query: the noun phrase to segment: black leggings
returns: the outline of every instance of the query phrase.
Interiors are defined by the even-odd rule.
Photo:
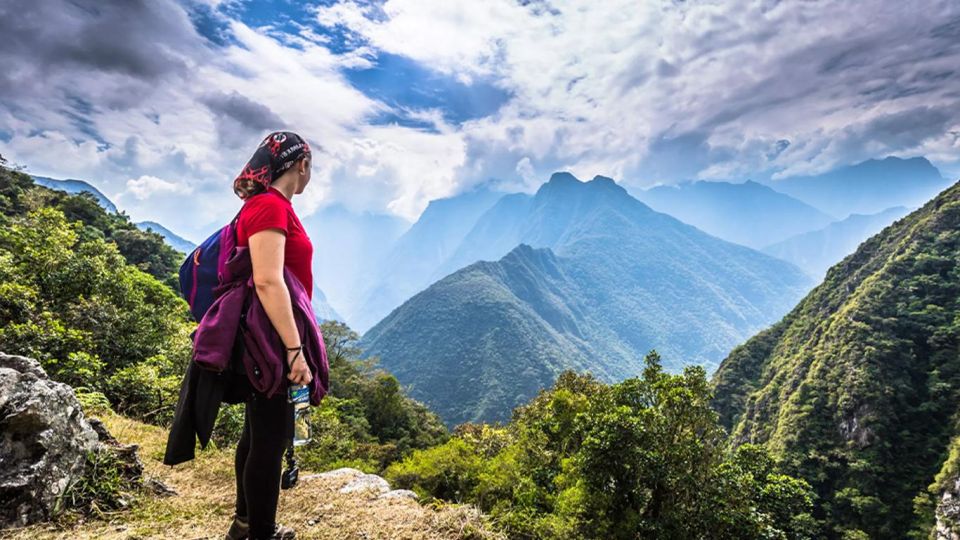
[[[279,496],[283,455],[290,437],[289,427],[292,422],[292,411],[285,391],[269,399],[257,392],[245,407],[245,422],[241,438],[236,448],[235,467],[237,486],[236,513],[240,517],[247,517],[250,527],[249,538],[267,538],[273,533]]]

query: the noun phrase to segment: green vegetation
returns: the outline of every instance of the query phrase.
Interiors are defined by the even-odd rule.
[[[25,215],[31,211],[43,208],[54,208],[63,213],[69,223],[80,221],[81,225],[77,232],[80,241],[102,239],[114,244],[126,261],[175,289],[177,285],[176,273],[183,256],[165,243],[160,233],[142,231],[122,212],[116,214],[105,212],[94,196],[88,193],[70,194],[62,191],[45,188],[35,184],[30,176],[4,167],[0,164],[0,212],[7,218]]]
[[[106,447],[88,453],[86,457],[87,465],[84,475],[68,486],[59,502],[62,507],[57,510],[72,510],[102,518],[105,513],[125,508],[135,501],[142,488],[140,475],[131,473],[129,466],[111,449]]]
[[[710,396],[704,369],[690,366],[679,376],[663,372],[657,353],[648,354],[643,376],[608,386],[587,375],[564,371],[554,386],[515,411],[507,426],[463,424],[446,444],[417,452],[384,472],[393,485],[414,489],[424,497],[473,503],[490,513],[498,527],[512,538],[728,538],[732,539],[771,538],[796,539],[817,537],[817,524],[809,514],[813,496],[806,482],[783,475],[761,447],[748,445],[733,450],[709,405]]]
[[[581,343],[601,339],[637,322],[614,316],[632,307],[653,318],[670,314],[650,308],[652,292],[627,287],[615,296],[576,284],[585,274],[625,285],[651,279],[667,301],[685,291],[670,288],[658,266],[630,267],[633,250],[612,248],[615,238],[591,235],[591,245],[607,243],[608,258],[597,261],[583,244],[568,244],[562,257],[524,246],[498,263],[481,263],[435,291],[460,298],[466,304],[420,312],[440,323],[427,334],[405,333],[403,324],[420,321],[401,306],[379,331],[401,336],[420,361],[401,365],[425,374],[421,384],[449,391],[448,400],[464,405],[520,402],[508,424],[461,424],[452,437],[434,413],[407,395],[397,378],[361,357],[356,334],[340,322],[322,325],[330,360],[331,391],[312,415],[314,441],[297,451],[304,469],[318,471],[346,465],[384,474],[397,487],[411,487],[429,500],[473,503],[492,516],[498,529],[515,538],[927,538],[940,494],[955,483],[960,467],[960,183],[867,242],[827,274],[826,280],[783,320],[731,352],[710,385],[701,366],[667,374],[655,352],[647,356],[640,376],[610,385],[595,377],[612,373],[578,374],[554,362],[553,346],[584,366],[597,361]],[[89,195],[67,195],[34,185],[26,175],[0,167],[0,350],[36,357],[53,378],[73,385],[85,410],[112,416],[111,410],[161,425],[169,421],[190,350],[188,311],[173,287],[176,259],[157,236],[137,231],[123,214],[106,214]],[[69,489],[65,503],[105,512],[124,505],[132,491],[109,455],[93,455],[89,475]],[[430,355],[457,338],[454,328],[472,328],[479,356],[459,356],[456,371]],[[229,446],[242,429],[242,407],[224,407],[215,436],[216,446]],[[229,450],[214,448],[197,462],[216,458],[219,486],[229,484]],[[153,432],[149,460],[159,459],[162,428],[138,425]],[[670,322],[680,337],[699,332],[680,316]],[[595,214],[598,235],[621,214]],[[725,255],[719,248],[701,245],[703,257]],[[721,345],[700,336],[697,350]],[[629,279],[602,274],[632,268]],[[696,249],[680,240],[668,249]],[[514,358],[537,359],[537,365],[512,362]],[[618,338],[606,341],[608,347],[624,346]],[[212,474],[199,464],[191,474]],[[508,349],[490,354],[492,342]],[[628,202],[621,212],[638,211]]]
[[[0,351],[37,358],[53,378],[90,392],[103,392],[118,411],[159,423],[170,417],[176,402],[179,380],[190,357],[189,334],[192,328],[185,305],[172,288],[157,279],[173,280],[174,254],[157,235],[138,231],[125,216],[106,214],[89,194],[70,195],[34,185],[29,176],[0,167]]]
[[[857,251],[829,270],[825,280],[779,323],[731,352],[714,377],[715,404],[724,425],[731,428],[734,441],[764,444],[784,465],[787,473],[808,480],[820,497],[815,515],[826,520],[830,538],[927,538],[933,525],[933,499],[939,486],[927,490],[939,470],[951,471],[957,459],[948,460],[950,440],[957,435],[960,388],[960,187],[957,183],[921,208],[862,244]],[[941,479],[953,473],[941,472]]]

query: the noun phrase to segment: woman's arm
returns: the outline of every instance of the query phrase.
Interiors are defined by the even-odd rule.
[[[286,347],[297,347],[302,345],[293,312],[290,294],[283,277],[284,250],[286,237],[281,230],[272,228],[259,231],[249,237],[249,246],[252,265],[252,272],[257,294],[269,319]],[[308,384],[313,377],[302,353],[286,352],[288,363],[297,357],[291,368],[288,378],[296,384]]]

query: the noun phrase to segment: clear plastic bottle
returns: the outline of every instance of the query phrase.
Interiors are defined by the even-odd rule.
[[[294,425],[293,446],[300,446],[308,443],[311,439],[310,427],[309,423],[310,393],[309,387],[305,385],[291,385],[289,389],[288,402],[293,404]]]

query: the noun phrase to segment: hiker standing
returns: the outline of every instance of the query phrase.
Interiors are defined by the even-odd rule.
[[[311,178],[311,151],[305,140],[293,133],[278,132],[267,136],[234,183],[234,191],[246,201],[237,222],[237,245],[249,247],[255,291],[285,348],[289,370],[288,379],[295,384],[309,384],[313,377],[302,351],[302,341],[295,322],[290,293],[283,278],[284,265],[300,280],[308,294],[312,294],[312,244],[291,203],[292,196],[302,193]],[[292,411],[285,391],[270,398],[255,392],[246,405],[244,429],[236,450],[235,466],[237,490],[236,515],[227,538],[294,538],[293,530],[275,523],[283,455],[290,438],[288,431]]]
[[[307,385],[311,404],[317,406],[329,387],[329,368],[322,338],[310,301],[313,288],[312,265],[313,246],[291,204],[292,197],[303,192],[311,177],[311,149],[304,139],[291,131],[268,134],[235,180],[233,190],[245,202],[236,219],[198,248],[181,269],[181,287],[199,324],[194,337],[193,359],[184,378],[163,462],[172,465],[192,459],[197,438],[203,448],[210,439],[220,403],[245,403],[244,427],[235,453],[236,501],[235,517],[226,536],[227,540],[295,539],[294,529],[276,523],[283,454],[292,443],[294,409],[287,396],[290,385]],[[219,285],[199,284],[199,276],[212,274]],[[208,247],[206,267],[202,267],[204,246]],[[216,298],[206,306],[196,298]]]

